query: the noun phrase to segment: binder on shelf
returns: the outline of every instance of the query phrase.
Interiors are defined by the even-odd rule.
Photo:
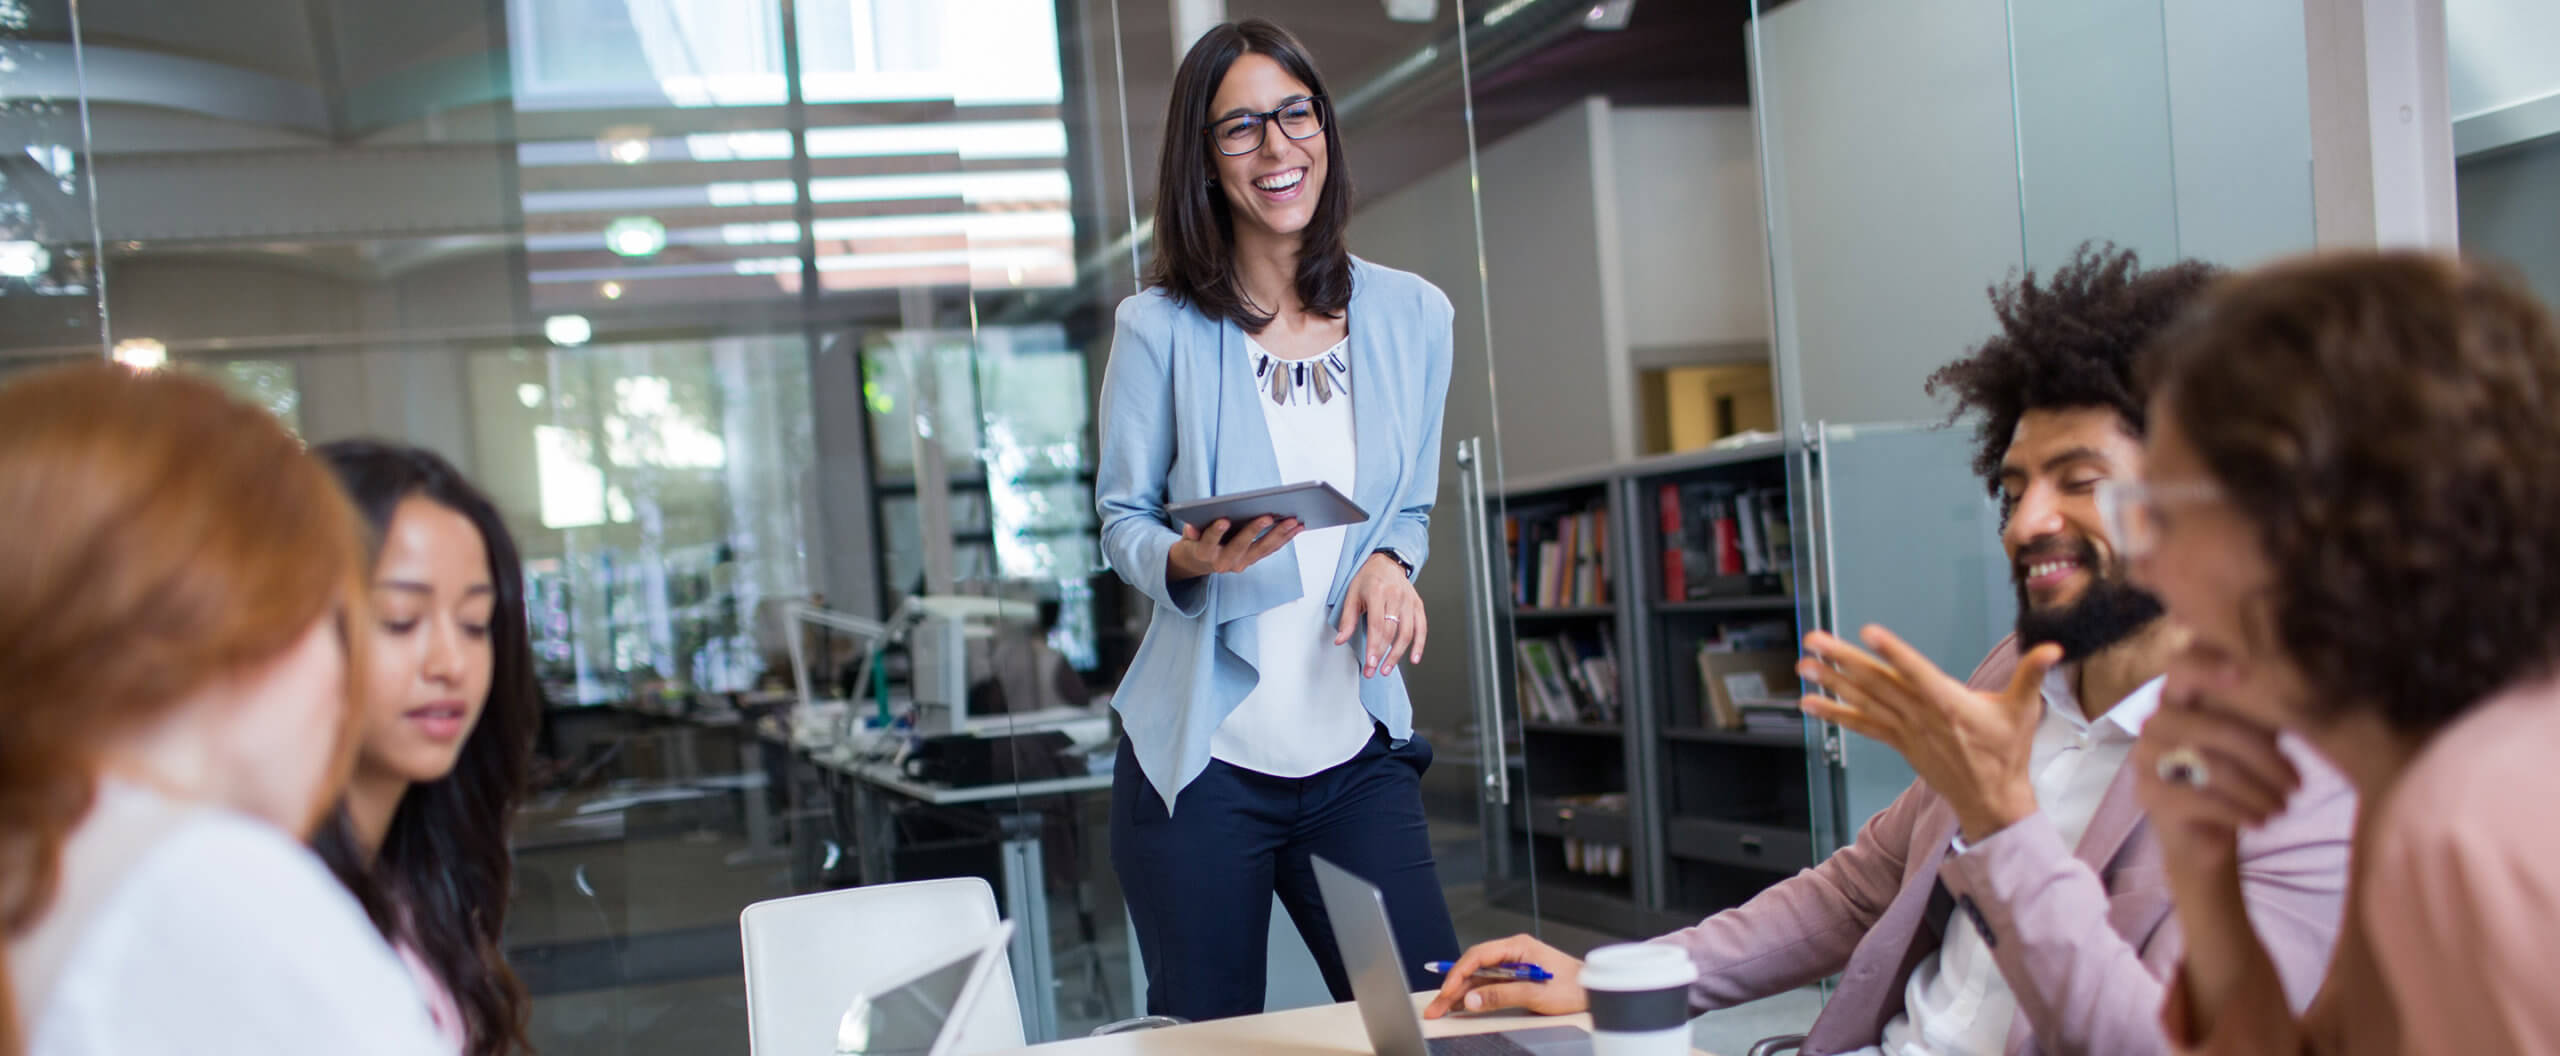
[[[1609,603],[1607,522],[1605,508],[1587,502],[1581,507],[1552,505],[1520,510],[1504,518],[1504,537],[1514,565],[1513,605],[1526,609],[1604,606]]]
[[[1728,597],[1791,593],[1793,559],[1784,488],[1741,488],[1726,482],[1697,482],[1687,484],[1665,483],[1657,487],[1654,495],[1662,556],[1661,597],[1672,602]]]
[[[1681,508],[1680,488],[1677,484],[1663,483],[1657,490],[1657,513],[1663,559],[1661,597],[1674,602],[1687,600],[1686,538]]]
[[[1534,721],[1571,722],[1575,720],[1576,711],[1562,661],[1554,652],[1554,642],[1531,638],[1516,643],[1524,683],[1534,690],[1534,694],[1524,694],[1521,702],[1525,713],[1534,706],[1534,712],[1523,717]]]
[[[1747,727],[1744,705],[1762,705],[1798,696],[1800,683],[1793,670],[1797,656],[1793,651],[1771,649],[1723,650],[1702,642],[1697,657],[1703,718],[1711,728],[1740,732]]]

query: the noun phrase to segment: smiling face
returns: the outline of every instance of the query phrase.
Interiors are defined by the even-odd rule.
[[[2023,647],[2052,642],[2062,645],[2067,659],[2078,660],[2134,635],[2160,616],[2159,602],[2133,585],[2106,531],[2096,498],[2097,485],[2112,478],[2140,478],[2143,450],[2112,408],[2033,409],[2022,414],[2000,467],[2003,538],[2018,592],[2018,629]]]
[[[359,764],[362,772],[414,782],[438,780],[451,771],[489,696],[494,660],[491,633],[496,598],[486,548],[477,527],[461,513],[421,496],[402,500],[386,530],[373,581],[375,639],[368,685],[368,712]]]
[[[1313,90],[1269,56],[1248,51],[1235,59],[1220,82],[1209,111],[1209,136],[1219,193],[1225,200],[1240,238],[1250,232],[1293,238],[1306,228],[1314,216],[1328,171],[1327,134],[1321,130],[1304,140],[1292,140],[1281,128],[1291,117],[1285,109],[1280,119],[1262,123],[1259,148],[1238,156],[1228,156],[1219,151],[1239,149],[1253,141],[1250,135],[1228,146],[1225,123],[1244,115],[1261,115],[1312,98]],[[1309,103],[1317,120],[1328,115],[1320,104]]]
[[[2291,725],[2306,714],[2307,680],[2289,654],[2278,645],[2273,616],[2275,572],[2260,538],[2244,515],[2224,499],[2189,497],[2216,491],[2206,466],[2163,399],[2153,405],[2145,487],[2177,501],[2156,500],[2149,511],[2151,542],[2133,564],[2133,575],[2143,587],[2153,592],[2188,633],[2187,644],[2170,662],[2172,686],[2204,694],[2216,704],[2271,726]]]

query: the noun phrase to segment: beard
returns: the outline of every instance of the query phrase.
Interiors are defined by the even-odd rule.
[[[2118,567],[2101,566],[2093,544],[2081,539],[2076,546],[2044,547],[2041,555],[2032,550],[2013,561],[2013,584],[2017,590],[2018,614],[2015,627],[2023,651],[2049,642],[2062,646],[2065,662],[2076,662],[2133,636],[2161,617],[2165,610],[2158,598],[2134,586]],[[2043,556],[2052,556],[2055,550],[2067,551],[2092,578],[2080,598],[2068,604],[2040,609],[2033,606],[2026,590],[2024,569]]]

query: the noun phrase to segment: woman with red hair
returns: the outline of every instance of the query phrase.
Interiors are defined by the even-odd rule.
[[[431,1054],[439,1048],[418,991],[355,901],[302,843],[347,776],[352,682],[363,640],[365,544],[361,523],[327,470],[272,418],[200,380],[98,364],[53,369],[0,387],[0,644],[0,923],[8,942],[0,968],[0,1053]]]

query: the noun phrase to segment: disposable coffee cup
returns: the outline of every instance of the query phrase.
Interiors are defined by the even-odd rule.
[[[1688,989],[1696,978],[1696,967],[1683,949],[1658,944],[1625,944],[1595,948],[1585,961],[1579,981],[1589,997],[1594,1056],[1687,1056],[1690,1052]]]

